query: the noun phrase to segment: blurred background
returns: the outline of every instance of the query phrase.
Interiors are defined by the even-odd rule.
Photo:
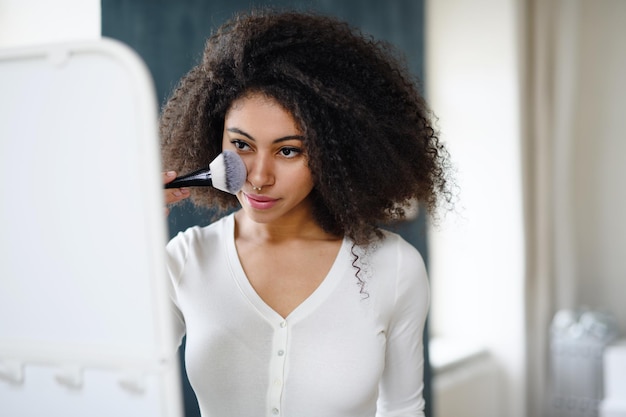
[[[459,194],[454,210],[432,223],[421,216],[398,227],[400,232],[423,252],[426,258],[434,293],[428,331],[429,363],[427,378],[428,417],[545,417],[626,417],[626,349],[621,341],[626,331],[626,190],[623,184],[626,177],[626,0],[361,0],[255,1],[229,0],[0,0],[0,48],[17,48],[35,44],[97,39],[103,36],[119,39],[134,48],[150,68],[161,105],[181,76],[199,61],[205,38],[236,10],[259,5],[287,6],[338,15],[376,37],[390,41],[405,53],[412,71],[422,79],[424,92],[437,118],[441,137],[451,151]],[[191,224],[206,222],[205,214],[185,206],[174,212],[169,225],[171,235]],[[197,416],[193,395],[185,388],[187,417]]]

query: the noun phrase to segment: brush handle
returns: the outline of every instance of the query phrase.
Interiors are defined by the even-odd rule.
[[[212,186],[212,181],[211,172],[209,168],[203,168],[185,175],[177,178],[164,186],[165,189],[185,187],[198,186]]]

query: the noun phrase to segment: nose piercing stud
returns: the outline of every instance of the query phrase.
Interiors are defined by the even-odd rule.
[[[252,188],[253,190],[257,191],[261,191],[262,187],[258,187],[253,185]]]

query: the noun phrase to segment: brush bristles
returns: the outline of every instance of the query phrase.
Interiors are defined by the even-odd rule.
[[[237,153],[230,151],[225,151],[216,157],[209,165],[211,172],[212,180],[212,184],[214,188],[233,194],[236,194],[244,185],[247,175],[247,170],[245,165]]]

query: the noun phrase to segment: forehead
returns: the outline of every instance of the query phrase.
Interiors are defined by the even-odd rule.
[[[288,134],[302,133],[297,122],[289,110],[285,109],[278,101],[271,97],[260,93],[248,94],[234,101],[229,108],[225,116],[225,128],[237,127],[243,129],[250,129],[267,134],[274,132],[281,134],[290,133]]]

